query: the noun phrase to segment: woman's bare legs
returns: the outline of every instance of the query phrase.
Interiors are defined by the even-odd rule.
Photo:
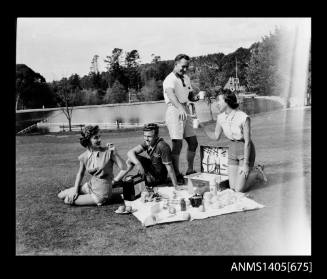
[[[235,190],[237,184],[235,183],[237,183],[238,173],[239,168],[238,165],[233,165],[229,164],[228,168],[228,172],[229,182],[230,188]]]
[[[88,194],[82,194],[84,195],[79,195],[75,201],[74,202],[75,205],[96,205],[96,203],[93,198],[92,195]]]
[[[96,205],[96,203],[90,194],[88,194],[84,193],[83,189],[80,189],[80,193],[81,192],[77,198],[74,202],[75,205]],[[63,199],[65,204],[71,204],[68,200],[67,196],[71,191],[75,191],[75,188],[73,187],[61,191],[58,195],[58,198]]]
[[[65,199],[68,194],[72,191],[74,191],[74,187],[73,187],[66,189],[58,193],[58,198],[63,199]]]
[[[260,181],[262,181],[266,182],[266,178],[263,173],[259,171],[256,167],[251,167],[249,173],[248,177],[246,179],[243,173],[238,172],[237,178],[237,182],[236,184],[237,186],[235,190],[241,192],[246,192],[249,188],[253,186]],[[239,170],[241,170],[241,167],[239,167]]]

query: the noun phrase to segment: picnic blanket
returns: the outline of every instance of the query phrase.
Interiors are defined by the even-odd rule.
[[[220,208],[212,207],[206,203],[205,207],[205,211],[201,212],[198,208],[188,205],[185,212],[180,210],[179,201],[181,197],[187,200],[191,197],[186,187],[181,186],[179,190],[175,190],[174,187],[159,187],[155,189],[163,198],[161,201],[157,202],[156,201],[143,203],[140,198],[133,201],[125,201],[125,206],[131,206],[135,210],[132,214],[146,227],[158,224],[181,221],[191,221],[197,219],[203,219],[215,216],[237,212],[257,209],[265,207],[261,204],[260,204],[249,198],[244,193],[234,192],[233,190],[227,189],[217,194],[219,195],[228,194],[228,198],[234,202],[230,203],[227,203]],[[163,209],[164,199],[168,199],[169,204],[173,204],[176,210],[176,214],[170,214],[167,209]],[[151,207],[159,203],[160,211],[156,214],[151,214]],[[173,192],[175,192],[175,197],[173,193]]]

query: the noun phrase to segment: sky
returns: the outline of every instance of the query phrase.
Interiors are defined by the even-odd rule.
[[[274,32],[276,27],[293,28],[304,21],[311,24],[310,18],[17,18],[16,64],[25,64],[35,71],[41,74],[49,82],[76,74],[83,76],[90,72],[91,62],[94,55],[99,55],[98,62],[100,71],[106,70],[105,56],[111,55],[114,48],[121,48],[124,52],[135,49],[140,53],[140,63],[149,63],[152,59],[151,54],[159,55],[162,60],[173,60],[178,53],[185,53],[192,57],[222,52],[226,55],[235,51],[240,47],[247,48],[267,35]]]

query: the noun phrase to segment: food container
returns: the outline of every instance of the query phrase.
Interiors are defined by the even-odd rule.
[[[210,201],[213,196],[213,193],[211,192],[205,192],[203,195],[204,202],[205,201]]]
[[[198,118],[194,118],[193,121],[193,127],[194,129],[198,129],[199,125],[199,123],[200,123]]]
[[[168,209],[169,205],[169,200],[168,199],[164,199],[162,202],[162,209],[165,209],[163,210]]]
[[[184,199],[181,199],[180,203],[181,211],[186,211],[186,203]]]
[[[200,100],[203,100],[205,96],[205,91],[200,91],[198,94]]]
[[[205,178],[203,174],[199,173],[196,173],[192,174],[185,176],[187,178],[188,182],[188,191],[191,195],[193,193],[197,194],[202,195],[206,192],[209,192],[210,190],[209,183],[207,179]]]
[[[221,175],[219,183],[227,179],[228,173],[228,147],[206,146],[200,146],[201,173],[202,172],[207,173],[213,173],[219,175]]]
[[[190,220],[191,218],[191,216],[189,212],[183,211],[185,212],[181,212],[181,216],[183,220]]]
[[[212,193],[215,194],[223,188],[228,188],[228,179],[228,147],[206,146],[200,145],[200,167],[201,171],[197,173],[192,173],[183,177],[187,180],[188,189],[188,193],[192,195],[192,194],[196,193],[202,195],[206,192],[210,192],[210,186],[215,186],[216,190],[212,187]]]
[[[202,200],[203,200],[202,196],[198,194],[195,195],[190,198],[189,199],[192,207],[198,207],[202,204]]]
[[[119,212],[125,212],[126,208],[126,206],[124,205],[120,205],[122,206],[118,206],[120,207],[116,210]]]
[[[176,214],[176,208],[172,206],[170,206],[169,209],[168,209],[170,214]]]
[[[205,209],[203,204],[202,204],[198,207],[198,211],[201,212],[205,212]]]

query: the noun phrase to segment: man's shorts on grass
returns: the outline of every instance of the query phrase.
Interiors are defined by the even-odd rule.
[[[182,120],[179,118],[179,114],[178,109],[174,106],[169,104],[167,109],[165,118],[166,122],[166,125],[168,129],[169,133],[171,139],[181,139],[189,137],[194,136],[196,135],[193,127],[193,120],[189,115],[187,116],[186,120]],[[185,109],[187,113],[188,114],[190,114],[189,108],[185,105]]]

